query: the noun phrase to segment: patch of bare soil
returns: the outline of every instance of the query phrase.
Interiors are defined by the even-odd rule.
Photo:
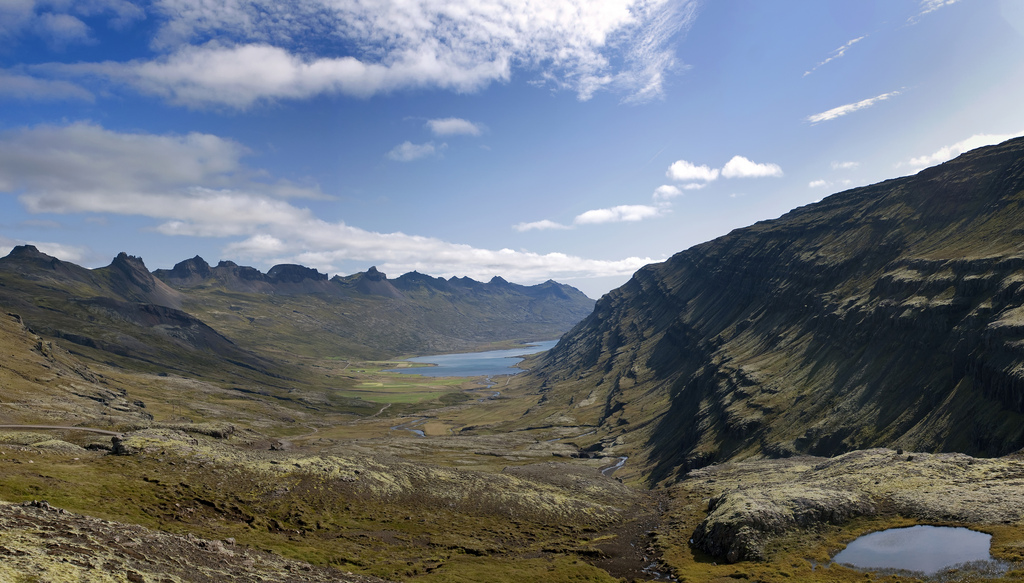
[[[619,524],[605,535],[613,536],[606,541],[595,545],[603,555],[588,560],[592,565],[605,570],[611,575],[628,581],[669,579],[668,570],[662,565],[660,553],[654,545],[655,532],[659,526],[664,504],[662,492],[650,497],[643,506],[636,507],[633,519]]]

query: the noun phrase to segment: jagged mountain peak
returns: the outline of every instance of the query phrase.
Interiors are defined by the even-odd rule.
[[[328,275],[319,272],[315,269],[295,264],[280,264],[272,267],[266,274],[268,280],[275,282],[286,283],[300,283],[305,280],[324,281],[328,281]]]
[[[55,258],[39,251],[36,246],[30,244],[26,244],[13,247],[8,256],[12,258],[51,259]]]
[[[387,279],[386,273],[379,272],[375,266],[372,266],[362,275],[367,279],[371,281],[383,281]]]
[[[201,256],[197,255],[194,257],[177,263],[169,272],[169,276],[179,279],[183,279],[191,277],[206,278],[212,274],[211,267]]]
[[[95,272],[105,277],[115,296],[135,302],[154,304],[178,309],[182,306],[180,294],[156,278],[146,267],[141,257],[129,255],[125,252],[120,252],[107,267],[97,269]]]
[[[134,283],[150,287],[153,285],[154,278],[145,265],[143,260],[139,257],[129,255],[124,252],[120,252],[107,267],[108,270],[116,270],[132,280]]]

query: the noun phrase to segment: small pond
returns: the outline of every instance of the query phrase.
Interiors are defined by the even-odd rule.
[[[930,575],[952,566],[968,562],[991,561],[990,549],[991,535],[963,528],[918,525],[913,527],[893,529],[867,534],[855,540],[833,558],[833,562],[864,569],[896,569],[920,572]]]
[[[436,366],[392,369],[388,372],[438,377],[459,376],[464,377],[510,375],[524,371],[513,367],[521,361],[523,356],[545,351],[557,344],[557,340],[552,340],[533,343],[516,349],[438,355],[410,358],[407,362],[432,364]]]

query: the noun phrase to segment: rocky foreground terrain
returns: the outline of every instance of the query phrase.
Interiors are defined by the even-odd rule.
[[[177,583],[263,582],[268,583],[385,583],[382,579],[314,566],[304,562],[285,559],[277,555],[237,546],[234,540],[204,540],[191,535],[174,535],[134,525],[102,520],[68,512],[42,500],[18,504],[0,502],[0,580],[12,582],[27,581],[88,581],[98,583],[142,582]]]

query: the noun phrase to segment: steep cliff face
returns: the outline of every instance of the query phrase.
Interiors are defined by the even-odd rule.
[[[644,446],[654,481],[708,463],[748,456],[828,455],[880,445],[920,450],[954,450],[979,455],[1003,454],[1024,445],[1024,138],[972,152],[919,174],[848,191],[679,253],[664,263],[644,267],[624,286],[600,299],[594,311],[549,353],[537,374],[551,402],[567,407],[575,417],[618,427]]]

